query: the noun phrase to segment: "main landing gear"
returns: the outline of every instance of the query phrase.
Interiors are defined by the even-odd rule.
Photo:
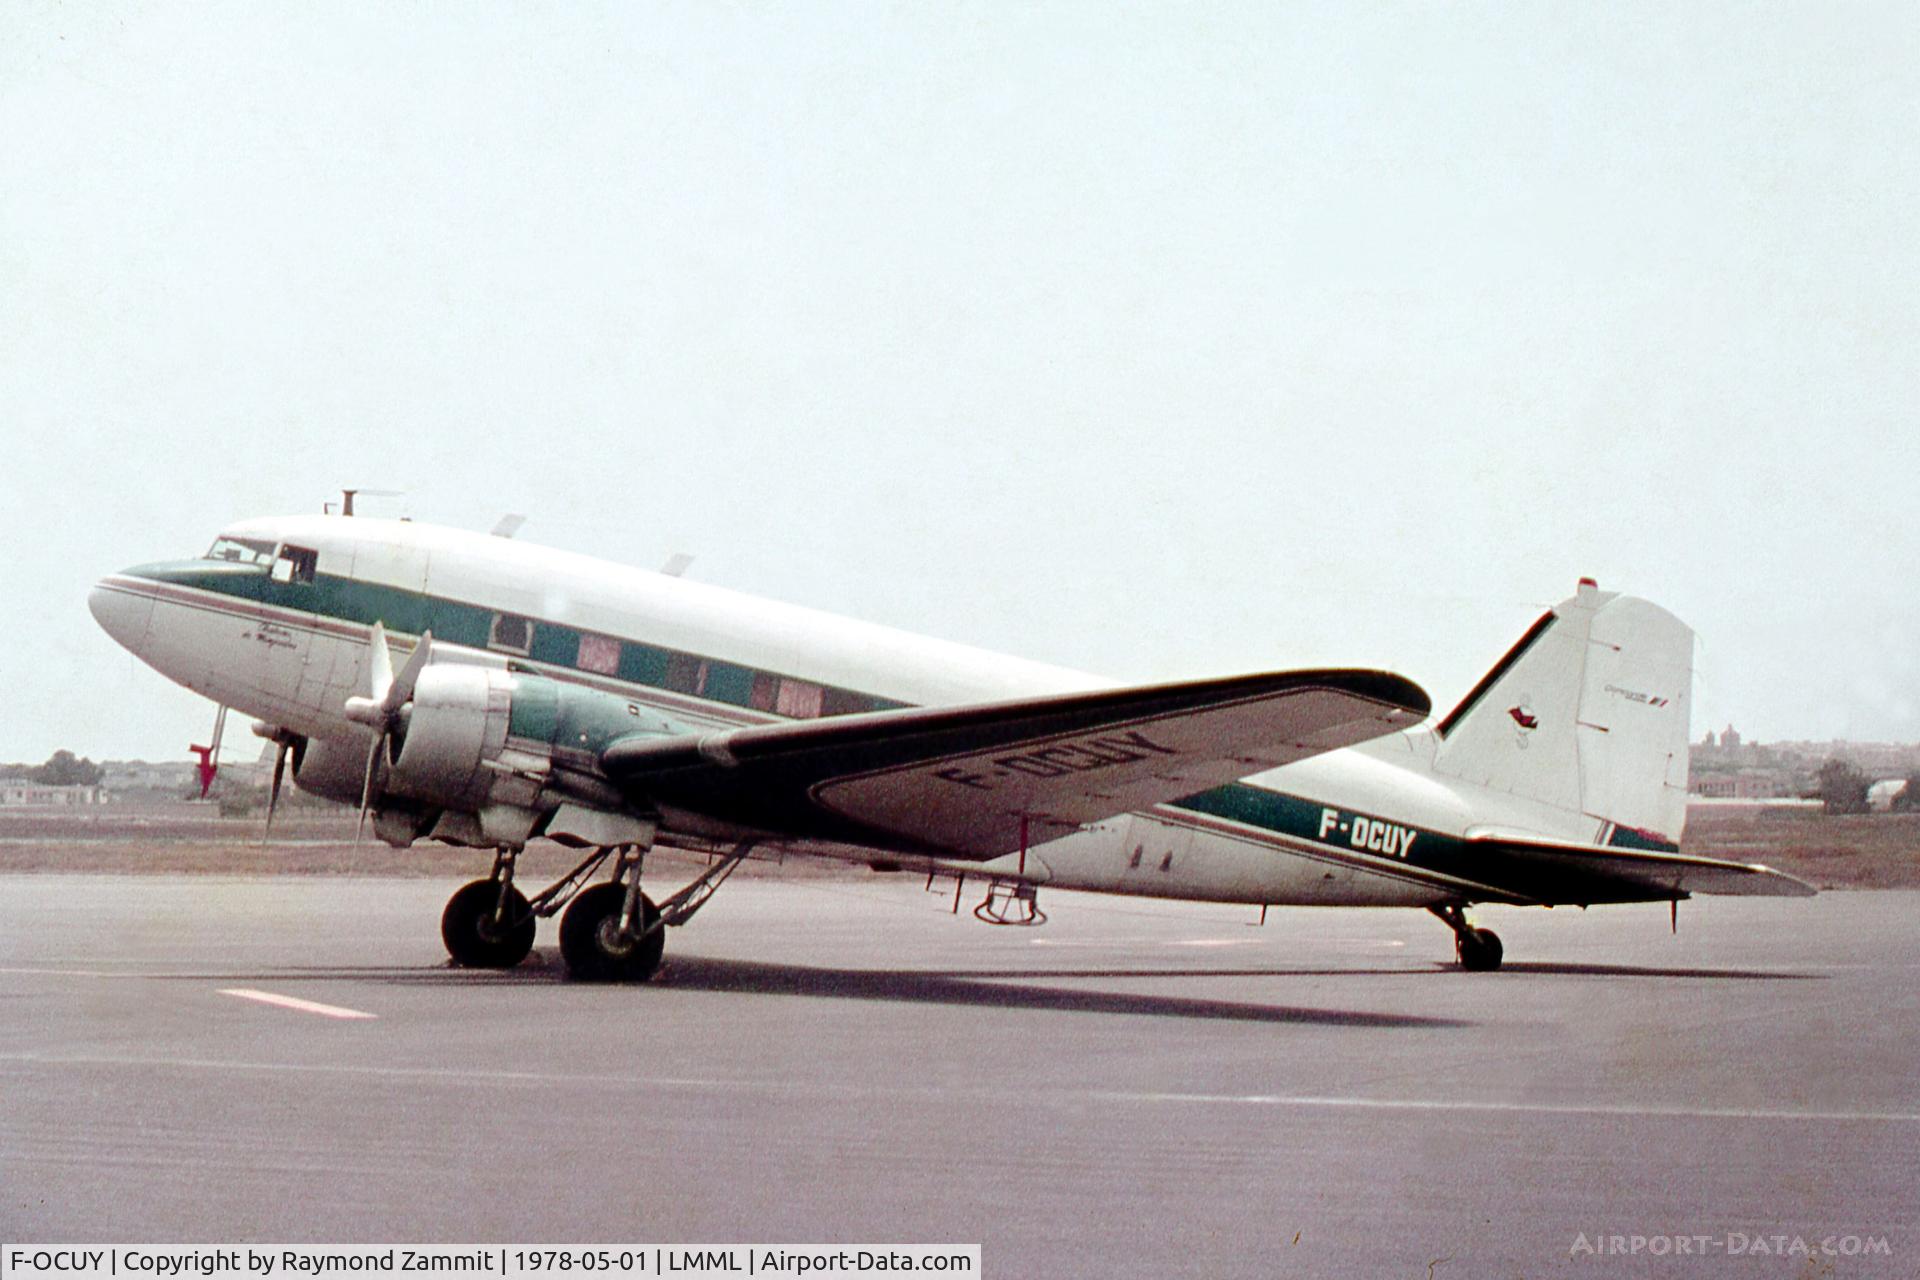
[[[1503,956],[1503,947],[1497,935],[1490,930],[1471,926],[1466,920],[1463,904],[1449,903],[1428,908],[1455,932],[1457,960],[1465,971],[1492,971],[1500,966]]]
[[[664,928],[686,923],[749,853],[753,842],[744,842],[713,863],[688,886],[658,905],[639,889],[644,850],[635,845],[597,847],[570,872],[530,900],[512,884],[518,850],[500,849],[489,877],[463,886],[450,899],[442,916],[442,936],[453,963],[465,967],[507,969],[519,964],[531,952],[538,918],[550,917],[565,908],[560,927],[560,949],[570,977],[578,981],[644,982],[658,970],[664,953]],[[609,857],[615,861],[610,881],[583,887]]]
[[[643,855],[628,845],[617,850],[612,880],[577,892],[561,921],[560,947],[569,975],[576,980],[644,982],[657,971],[664,952],[664,925],[659,907],[640,890],[639,881]]]
[[[508,969],[520,963],[530,952],[534,942],[536,920],[527,898],[511,883],[510,873],[501,875],[501,861],[511,864],[511,856],[504,853],[498,857],[492,878],[472,881],[455,892],[446,905],[441,922],[442,939],[452,960],[462,967]]]

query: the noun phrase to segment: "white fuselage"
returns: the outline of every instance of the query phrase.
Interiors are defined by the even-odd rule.
[[[413,523],[325,515],[256,520],[228,528],[222,538],[312,554],[301,567],[312,581],[285,583],[214,561],[149,566],[109,576],[94,590],[93,611],[114,638],[172,680],[265,722],[316,739],[366,742],[366,731],[343,715],[346,698],[367,690],[369,634],[375,614],[402,651],[431,623],[437,660],[509,662],[522,670],[615,693],[641,708],[649,732],[698,733],[845,710],[944,705],[1113,687],[1108,680],[508,539]],[[1433,733],[1424,727],[1245,779],[1236,795],[1272,817],[1255,820],[1215,805],[1166,805],[1105,821],[976,870],[1060,886],[1141,895],[1256,903],[1423,906],[1459,897],[1445,876],[1409,861],[1424,841],[1457,840],[1477,826],[1536,832],[1552,838],[1589,838],[1555,810],[1433,773]],[[873,859],[876,850],[840,849],[841,856]]]

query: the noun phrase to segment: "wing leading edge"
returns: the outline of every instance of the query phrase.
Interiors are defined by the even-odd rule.
[[[1368,740],[1418,723],[1431,709],[1425,691],[1399,675],[1373,670],[1312,670],[1097,691],[945,708],[920,708],[742,729],[698,738],[628,738],[611,744],[602,755],[602,769],[635,805],[687,811],[760,831],[947,857],[987,860],[1102,819],[1176,799],[1249,774]]]

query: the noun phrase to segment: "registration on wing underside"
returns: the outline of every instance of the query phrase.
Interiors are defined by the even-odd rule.
[[[1141,810],[1262,770],[1376,737],[1417,722],[1428,710],[1424,693],[1401,677],[1374,671],[1307,671],[1096,691],[949,708],[919,709],[746,729],[692,741],[625,741],[607,749],[604,770],[635,799],[795,834],[971,858],[994,857],[1117,814]]]
[[[819,804],[852,820],[889,830],[910,831],[947,849],[987,858],[1018,848],[1023,836],[1033,843],[1120,813],[1140,810],[1256,772],[1371,738],[1400,726],[1404,713],[1329,687],[1308,687],[1177,713],[1097,732],[1052,737],[824,782],[813,791]]]
[[[981,767],[955,766],[933,770],[933,778],[987,792],[996,790],[996,783],[1022,777],[1057,778],[1072,774],[1090,773],[1161,756],[1178,758],[1178,749],[1154,741],[1146,732],[1137,730],[1121,734],[1109,734],[992,757]]]

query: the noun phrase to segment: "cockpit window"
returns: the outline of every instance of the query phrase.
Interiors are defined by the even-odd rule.
[[[271,575],[276,582],[311,583],[315,579],[317,567],[317,551],[287,543],[280,550],[271,570]]]
[[[270,541],[222,536],[216,539],[205,558],[212,560],[261,566],[269,566],[273,562],[276,544]]]

